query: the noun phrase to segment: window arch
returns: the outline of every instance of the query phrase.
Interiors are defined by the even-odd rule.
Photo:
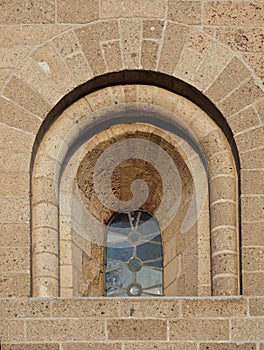
[[[75,185],[79,162],[76,169],[75,158],[85,143],[94,136],[97,143],[106,144],[100,133],[105,127],[104,123],[100,124],[101,120],[109,120],[109,116],[114,115],[124,119],[124,111],[128,116],[131,111],[139,116],[138,121],[149,122],[144,129],[158,143],[165,145],[159,138],[169,137],[172,133],[165,129],[158,131],[159,127],[166,118],[173,124],[180,120],[187,127],[174,137],[178,146],[168,145],[182,165],[185,190],[177,221],[188,226],[188,220],[183,221],[189,212],[196,214],[198,197],[192,196],[193,190],[204,179],[199,172],[199,166],[203,167],[197,156],[197,149],[201,150],[208,166],[208,181],[210,194],[205,202],[205,206],[189,237],[176,233],[175,226],[171,226],[164,234],[163,251],[165,291],[164,295],[229,295],[236,295],[239,291],[238,195],[236,167],[230,146],[222,131],[205,112],[188,100],[178,95],[156,87],[143,87],[148,91],[136,104],[124,102],[120,107],[108,100],[103,105],[99,103],[92,113],[90,106],[111,88],[104,89],[78,101],[63,112],[46,133],[39,147],[35,158],[32,176],[33,262],[33,294],[45,296],[56,295],[73,295],[78,288],[75,283],[81,280],[77,275],[83,265],[88,265],[89,281],[98,294],[93,294],[90,289],[86,295],[103,295],[102,283],[93,278],[91,271],[101,273],[103,261],[101,247],[91,245],[78,256],[86,257],[85,263],[75,254],[72,246],[73,224],[77,224],[97,233],[97,238],[103,247],[104,233],[92,229],[92,225],[79,221],[85,216],[79,216],[72,205],[74,196],[80,197],[80,193],[72,191]],[[101,223],[108,223],[113,211],[102,211],[97,201],[88,206]],[[193,136],[193,141],[185,150],[185,156],[180,152],[187,129]],[[65,183],[59,174],[65,173],[65,163],[70,157],[73,161]],[[170,251],[169,247],[175,248],[175,239],[181,239],[183,251]],[[51,185],[46,197],[43,201],[43,187],[49,179]],[[78,249],[84,246],[82,238],[77,236],[73,238]],[[97,269],[92,269],[90,262],[96,257],[101,258],[96,263]],[[142,209],[156,215],[149,202],[147,207]],[[136,123],[128,127],[135,127],[140,135],[139,125]],[[89,188],[89,178],[82,187]],[[114,140],[118,128],[111,132]],[[149,97],[153,95],[153,102],[149,103]],[[191,168],[198,160],[198,167]],[[139,118],[142,114],[146,116],[145,120]],[[58,216],[58,203],[61,211]],[[106,137],[109,131],[105,130]]]
[[[115,213],[108,224],[106,235],[105,260],[105,296],[148,296],[163,295],[163,258],[161,232],[157,220],[153,216],[146,212],[141,210],[133,210],[133,211],[122,213]]]

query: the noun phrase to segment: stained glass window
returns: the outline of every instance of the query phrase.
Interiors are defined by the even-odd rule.
[[[109,223],[106,235],[105,268],[105,296],[155,296],[163,294],[163,262],[161,234],[157,220],[146,212],[138,210],[126,213],[115,213]]]

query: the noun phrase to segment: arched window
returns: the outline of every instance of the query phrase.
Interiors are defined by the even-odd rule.
[[[112,217],[109,223],[106,234],[105,263],[105,296],[140,296],[163,295],[163,260],[161,235],[159,226],[157,220],[145,211],[136,210],[125,213],[115,213]]]

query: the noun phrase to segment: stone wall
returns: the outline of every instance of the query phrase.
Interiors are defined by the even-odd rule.
[[[264,1],[154,0],[44,0],[20,1],[10,0],[0,2],[0,253],[1,349],[8,350],[58,349],[62,350],[107,349],[138,350],[143,349],[218,350],[223,349],[264,350],[263,290],[264,280],[264,169],[263,164],[264,80],[263,47]],[[99,299],[50,299],[32,298],[32,222],[31,181],[35,154],[41,141],[64,110],[64,128],[59,129],[62,136],[72,121],[110,106],[121,106],[128,103],[156,105],[175,114],[175,97],[180,95],[196,104],[218,123],[219,128],[228,132],[227,139],[237,152],[238,165],[238,179],[241,191],[240,202],[240,241],[238,249],[241,259],[235,270],[241,272],[241,297],[188,299],[176,298],[152,300]],[[53,196],[48,190],[52,184],[48,176],[52,164],[50,159],[44,159],[36,180],[39,203]],[[49,224],[50,217],[41,205],[40,213],[46,225],[38,230],[41,241],[38,247],[40,254],[44,246],[57,251],[49,239],[57,234]],[[228,241],[234,230],[229,228],[218,230],[216,226],[211,233],[213,249]],[[56,135],[55,142],[51,139],[46,151],[54,154],[54,146],[60,135]],[[46,259],[46,269],[54,268],[58,260]],[[216,254],[214,266],[223,268],[228,259],[217,262]],[[215,177],[216,196],[224,195]],[[196,130],[203,129],[203,124],[199,124]],[[238,195],[230,191],[229,196]],[[217,155],[217,145],[213,151]]]
[[[264,343],[263,298],[238,297],[234,298],[218,298],[197,299],[188,298],[130,299],[96,298],[70,299],[1,299],[1,317],[5,317],[4,327],[9,330],[3,333],[1,349],[6,350],[56,349],[65,350],[109,349],[118,350],[146,350],[155,349],[170,350],[174,349],[187,350],[218,350],[222,349],[235,350],[254,350],[263,349]]]

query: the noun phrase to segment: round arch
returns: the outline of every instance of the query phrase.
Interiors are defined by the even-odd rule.
[[[56,200],[54,184],[54,177],[72,145],[83,136],[82,130],[93,125],[96,127],[95,119],[99,120],[106,115],[106,111],[114,113],[128,105],[146,110],[156,105],[162,115],[166,115],[172,120],[176,118],[192,132],[203,152],[208,165],[209,177],[209,200],[211,229],[212,269],[212,283],[213,295],[239,294],[239,278],[238,197],[238,182],[235,161],[237,154],[232,151],[228,140],[231,136],[230,130],[224,121],[224,130],[227,126],[227,137],[219,127],[221,115],[213,105],[205,98],[200,100],[200,104],[206,110],[205,101],[209,106],[209,112],[205,113],[202,109],[185,98],[183,88],[180,95],[172,92],[178,85],[178,81],[167,90],[156,86],[132,84],[132,75],[128,85],[121,85],[113,86],[113,79],[111,86],[85,95],[86,85],[83,91],[84,97],[71,104],[69,103],[76,99],[76,91],[68,96],[50,113],[38,135],[37,141],[40,146],[36,147],[32,159],[32,171],[33,245],[33,295],[58,295],[59,285],[58,254],[58,230],[59,226],[58,215],[58,204]],[[40,191],[44,184],[42,179],[45,175],[45,182],[49,181],[50,189],[49,198]],[[43,251],[43,238],[49,250]],[[170,78],[167,82],[168,85],[175,80]],[[123,71],[119,76],[119,78],[126,76]],[[55,120],[53,113],[60,116]],[[211,113],[218,122],[212,120]],[[68,139],[69,130],[73,131]],[[64,113],[58,110],[65,108]],[[48,120],[51,125],[47,128]],[[63,154],[62,159],[57,158]],[[48,129],[46,133],[42,132]]]

